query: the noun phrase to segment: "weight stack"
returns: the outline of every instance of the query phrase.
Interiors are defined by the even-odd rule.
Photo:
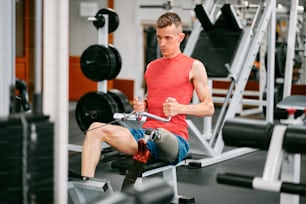
[[[54,203],[53,193],[54,195],[54,178],[53,174],[54,168],[54,125],[49,120],[49,116],[37,115],[19,115],[4,121],[0,121],[0,189],[0,203]]]

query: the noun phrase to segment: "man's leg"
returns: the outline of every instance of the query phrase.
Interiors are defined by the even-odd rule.
[[[138,145],[136,141],[127,128],[120,126],[114,125],[110,125],[94,122],[89,128],[86,135],[83,143],[82,158],[82,164],[81,175],[85,177],[94,177],[96,167],[100,159],[101,153],[101,146],[104,141],[112,147],[125,154],[132,155],[137,151]]]
[[[158,128],[158,131],[160,135],[160,138],[154,141],[157,147],[158,152],[161,159],[171,162],[175,162],[177,160],[179,152],[179,146],[178,141],[175,135],[172,133],[162,128]]]
[[[160,135],[160,138],[155,140],[154,142],[156,146],[157,154],[160,158],[167,161],[171,163],[176,163],[182,161],[187,156],[189,149],[189,144],[186,140],[179,136],[177,136],[170,132],[162,128],[157,128]]]

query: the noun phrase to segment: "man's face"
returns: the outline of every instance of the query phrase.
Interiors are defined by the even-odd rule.
[[[170,58],[176,55],[180,50],[180,44],[184,37],[184,35],[180,30],[178,27],[177,29],[173,23],[171,26],[169,26],[162,28],[157,28],[156,35],[157,35],[157,39],[162,55],[167,58]]]

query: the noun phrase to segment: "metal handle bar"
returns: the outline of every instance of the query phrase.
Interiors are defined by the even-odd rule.
[[[146,117],[151,118],[160,121],[165,122],[169,122],[171,119],[171,117],[165,118],[152,114],[151,114],[147,112],[133,112],[131,113],[114,113],[113,117],[114,119],[123,120],[129,120],[144,121],[148,118]]]

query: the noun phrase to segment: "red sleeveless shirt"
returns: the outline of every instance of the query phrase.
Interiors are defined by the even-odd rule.
[[[163,113],[163,104],[168,97],[174,98],[181,104],[190,104],[192,98],[193,92],[193,86],[189,79],[189,72],[195,59],[193,59],[181,53],[173,58],[163,58],[157,59],[151,62],[148,66],[148,68],[145,73],[145,78],[148,90],[147,96],[148,102],[147,106],[148,112],[162,117],[166,117]],[[185,115],[178,115],[171,118],[171,121],[167,123],[161,122],[153,119],[149,119],[143,124],[143,128],[164,128],[173,133],[181,136],[188,141],[188,127]]]

